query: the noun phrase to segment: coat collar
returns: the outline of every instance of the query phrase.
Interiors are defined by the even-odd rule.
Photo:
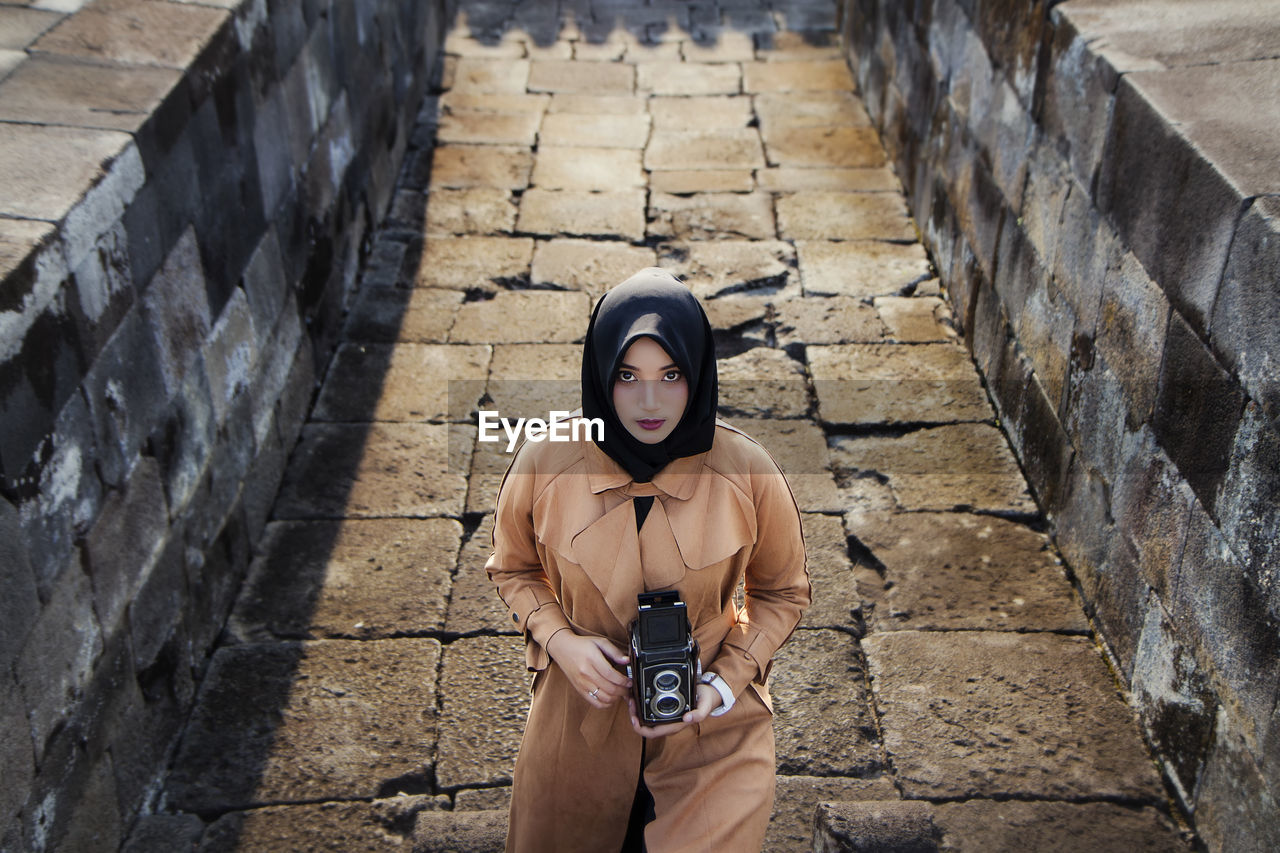
[[[703,453],[674,460],[655,475],[650,483],[635,483],[629,473],[593,443],[588,443],[586,450],[586,462],[591,492],[597,494],[613,489],[623,489],[628,496],[638,496],[662,494],[681,500],[687,500],[693,495],[707,455]]]

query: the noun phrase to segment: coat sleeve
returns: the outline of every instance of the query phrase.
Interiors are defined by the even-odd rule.
[[[724,642],[718,655],[709,668],[722,676],[738,697],[751,681],[764,683],[771,667],[773,656],[794,631],[811,599],[811,588],[798,506],[782,474],[770,458],[768,470],[754,473],[751,478],[753,501],[757,515],[757,537],[745,572],[744,611]]]
[[[536,479],[528,453],[518,451],[499,489],[493,531],[493,551],[485,566],[486,572],[495,585],[513,623],[525,635],[527,664],[530,670],[544,669],[550,660],[545,650],[548,640],[556,631],[570,626],[543,566],[534,530],[532,512],[535,495]]]

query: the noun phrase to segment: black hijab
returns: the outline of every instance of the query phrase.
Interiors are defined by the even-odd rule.
[[[646,268],[605,293],[595,306],[585,338],[582,369],[582,405],[584,417],[603,419],[603,439],[595,443],[639,482],[647,482],[672,460],[709,451],[714,437],[718,390],[714,345],[710,323],[701,305],[686,286],[660,268]],[[619,419],[612,405],[612,386],[625,352],[640,337],[653,338],[669,355],[689,382],[689,398],[680,422],[666,439],[656,444],[645,444],[631,435]]]

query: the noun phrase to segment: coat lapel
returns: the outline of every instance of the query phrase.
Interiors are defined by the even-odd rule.
[[[581,568],[602,595],[609,610],[617,621],[623,636],[636,611],[636,597],[643,589],[640,551],[635,525],[634,510],[631,501],[622,501],[598,519],[584,528],[572,538],[570,556]]]

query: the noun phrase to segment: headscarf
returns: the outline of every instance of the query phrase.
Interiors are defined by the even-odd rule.
[[[596,304],[585,337],[582,370],[582,407],[585,418],[599,418],[604,422],[603,438],[595,443],[639,482],[647,482],[674,459],[690,456],[710,450],[714,436],[718,388],[712,328],[702,306],[685,285],[661,268],[646,268],[606,292]],[[684,413],[674,431],[663,441],[652,445],[637,440],[620,421],[612,405],[612,386],[626,350],[640,337],[653,338],[670,356],[689,382],[689,396]]]

